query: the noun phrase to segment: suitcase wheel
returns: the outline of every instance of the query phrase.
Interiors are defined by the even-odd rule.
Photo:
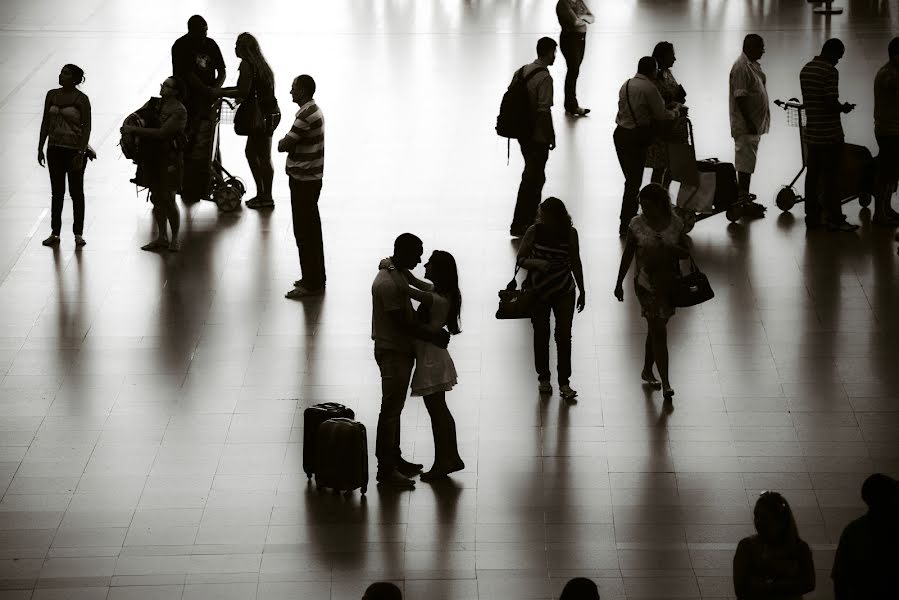
[[[737,205],[732,205],[726,209],[725,213],[726,219],[732,223],[737,222],[741,217],[741,208]]]
[[[872,198],[870,194],[861,194],[858,199],[860,206],[864,208],[869,206],[871,204]]]
[[[783,186],[777,194],[775,204],[784,212],[788,212],[796,204],[797,198],[796,194],[789,186]]]

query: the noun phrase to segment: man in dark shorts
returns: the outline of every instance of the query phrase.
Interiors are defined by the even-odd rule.
[[[212,89],[221,87],[226,77],[225,64],[218,44],[207,36],[208,27],[204,17],[195,14],[188,21],[188,33],[176,40],[171,49],[174,76],[186,86],[185,105],[188,116],[188,145],[185,152],[185,174],[182,191],[182,199],[189,204],[210,196],[215,112],[212,107],[214,100]],[[214,150],[218,157],[218,147]]]
[[[874,81],[874,109],[875,135],[879,149],[875,194],[874,214],[873,221],[877,224],[896,227],[899,223],[899,213],[891,208],[891,197],[896,192],[899,179],[899,37],[894,37],[888,45],[889,61],[879,69]]]

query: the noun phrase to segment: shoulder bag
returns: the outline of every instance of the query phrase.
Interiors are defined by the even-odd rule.
[[[516,277],[520,267],[516,265],[515,272],[512,279],[506,287],[498,292],[499,298],[499,304],[498,309],[495,315],[497,319],[516,319],[531,318],[537,299],[536,291],[532,289],[518,289]]]
[[[671,302],[674,307],[688,307],[703,303],[713,298],[714,294],[707,277],[698,268],[691,255],[690,260],[690,271],[685,274],[681,273],[674,279],[671,292]]]
[[[261,135],[266,133],[266,123],[258,101],[256,75],[254,72],[254,79],[251,93],[241,102],[236,111],[234,117],[234,123],[235,133],[240,136]]]

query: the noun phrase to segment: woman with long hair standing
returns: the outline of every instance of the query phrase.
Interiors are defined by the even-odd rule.
[[[96,157],[88,145],[91,131],[91,106],[88,96],[76,87],[85,81],[83,69],[73,64],[67,64],[61,69],[58,80],[60,87],[47,92],[41,124],[37,159],[41,166],[47,165],[51,183],[51,235],[42,242],[44,246],[57,246],[60,240],[62,212],[67,180],[73,207],[74,222],[73,231],[77,248],[84,246],[83,230],[85,209],[84,178],[86,159]],[[44,152],[44,145],[49,139],[46,156]]]
[[[645,166],[652,169],[652,181],[660,184],[667,189],[670,184],[669,161],[667,144],[670,142],[687,144],[688,140],[687,112],[685,107],[675,120],[670,122],[671,128],[667,131],[665,136],[655,138],[647,151]],[[674,46],[669,42],[663,41],[656,44],[651,55],[656,59],[659,70],[653,82],[659,91],[665,103],[665,109],[677,109],[683,106],[687,95],[684,89],[677,81],[670,70],[676,61]]]
[[[757,534],[744,538],[739,542],[733,561],[733,576],[735,593],[738,600],[800,600],[804,594],[815,590],[815,573],[811,549],[799,536],[794,516],[785,498],[777,492],[765,491],[759,497],[754,508],[754,524]]]
[[[457,382],[456,368],[448,351],[431,343],[415,339],[416,363],[411,382],[411,396],[422,396],[431,420],[435,451],[434,466],[420,476],[423,482],[446,478],[448,474],[464,469],[465,465],[458,452],[455,422],[445,400],[445,393],[451,390]],[[454,257],[448,252],[435,249],[425,266],[424,277],[432,282],[420,281],[408,270],[395,268],[387,261],[382,261],[380,267],[389,269],[392,277],[401,292],[420,302],[418,309],[418,318],[435,332],[446,327],[451,335],[460,334],[461,294],[459,288],[457,267]]]
[[[274,171],[271,158],[272,136],[281,119],[280,111],[274,92],[275,82],[273,72],[262,53],[258,41],[252,34],[245,32],[236,37],[235,54],[241,59],[237,86],[212,90],[216,97],[228,97],[248,101],[252,99],[257,101],[264,120],[264,130],[247,136],[245,154],[256,185],[256,196],[246,201],[248,208],[268,208],[274,206],[272,191]]]
[[[672,211],[669,193],[657,183],[650,183],[640,191],[639,198],[642,213],[632,219],[628,227],[626,243],[621,260],[617,282],[614,294],[619,301],[624,301],[623,282],[632,261],[636,257],[637,272],[634,281],[634,289],[641,308],[641,314],[647,320],[648,328],[645,346],[645,360],[641,376],[643,381],[655,387],[661,386],[665,400],[669,400],[675,395],[669,381],[667,335],[667,322],[675,312],[671,299],[672,287],[675,277],[679,274],[678,260],[689,257],[683,223]],[[653,366],[658,366],[661,383],[654,377]]]
[[[549,364],[550,312],[555,316],[555,337],[558,359],[557,371],[560,394],[565,400],[573,400],[578,393],[570,387],[571,365],[571,333],[575,306],[580,313],[584,308],[586,300],[582,265],[580,257],[578,233],[563,202],[556,197],[549,197],[539,205],[536,221],[525,233],[517,254],[517,265],[528,270],[528,277],[524,285],[534,290],[538,296],[537,306],[533,315],[535,368],[538,376],[538,391],[543,394],[552,394],[551,375]],[[576,287],[580,292],[575,302]]]

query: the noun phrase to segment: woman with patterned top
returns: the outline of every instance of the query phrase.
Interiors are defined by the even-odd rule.
[[[670,384],[668,369],[667,322],[675,312],[671,299],[672,285],[679,272],[678,260],[689,257],[683,222],[673,213],[668,192],[657,183],[650,183],[641,190],[639,197],[642,213],[631,220],[614,293],[618,301],[623,301],[624,295],[622,284],[632,261],[636,257],[637,272],[634,280],[635,292],[641,307],[641,314],[647,320],[648,330],[645,345],[645,360],[641,377],[648,385],[662,388],[664,397],[668,402],[675,394]],[[653,374],[653,365],[658,367],[661,384]]]
[[[266,126],[263,132],[248,135],[245,150],[245,154],[256,185],[257,196],[246,201],[247,207],[256,209],[274,207],[272,192],[274,170],[271,157],[272,143],[272,136],[281,119],[281,115],[274,91],[275,84],[273,72],[262,53],[258,41],[252,34],[244,32],[237,37],[234,53],[242,60],[239,67],[239,77],[236,87],[212,89],[213,96],[217,98],[225,97],[236,98],[245,101],[252,98],[256,98]]]
[[[83,69],[69,63],[61,69],[58,80],[60,87],[49,91],[46,95],[39,139],[38,161],[41,166],[47,165],[51,182],[51,235],[42,242],[44,246],[58,246],[61,229],[61,219],[67,179],[73,206],[74,223],[73,228],[76,246],[81,247],[86,244],[83,233],[85,207],[84,188],[85,158],[94,159],[96,155],[88,144],[91,131],[91,106],[88,96],[76,88],[85,80]],[[48,141],[46,157],[43,147]]]
[[[451,473],[463,470],[465,466],[458,451],[455,421],[445,401],[445,394],[457,384],[457,373],[448,349],[417,338],[414,342],[415,352],[415,368],[411,381],[411,395],[422,397],[431,420],[435,451],[434,466],[420,476],[422,481],[432,481],[446,478]],[[461,294],[459,288],[457,267],[454,257],[448,252],[435,250],[424,266],[425,270],[424,277],[434,283],[418,280],[408,269],[395,269],[389,259],[384,259],[378,267],[388,269],[394,282],[401,293],[420,302],[416,316],[431,331],[439,333],[445,326],[453,336],[460,333]]]
[[[687,143],[688,139],[687,122],[686,118],[687,112],[685,108],[677,119],[671,122],[670,129],[666,129],[666,135],[656,138],[648,149],[645,166],[653,169],[651,181],[659,183],[667,189],[671,181],[668,171],[669,163],[667,143]],[[654,83],[658,89],[665,103],[665,109],[676,109],[684,104],[686,96],[686,92],[673,76],[671,69],[676,61],[674,46],[669,42],[664,41],[657,43],[651,56],[656,59],[659,69]]]
[[[575,306],[580,313],[584,309],[586,300],[582,265],[580,257],[578,233],[563,202],[556,197],[549,197],[540,205],[535,224],[528,228],[522,240],[517,256],[517,265],[529,271],[524,287],[535,290],[538,297],[537,306],[531,320],[534,330],[534,347],[535,367],[538,377],[538,389],[541,394],[552,394],[549,360],[550,312],[555,316],[555,337],[558,359],[558,382],[562,399],[573,400],[578,393],[570,387],[571,365],[571,333]],[[575,287],[580,291],[575,303]]]

